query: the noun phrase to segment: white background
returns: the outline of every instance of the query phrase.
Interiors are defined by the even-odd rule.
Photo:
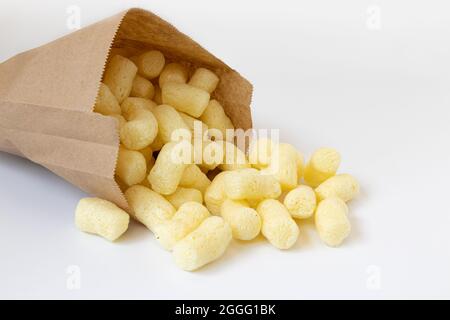
[[[175,25],[240,72],[254,84],[253,117],[257,128],[282,128],[282,139],[294,144],[307,155],[319,146],[332,146],[341,151],[343,158],[341,171],[355,174],[362,186],[362,196],[350,204],[350,217],[354,231],[341,248],[331,250],[320,242],[311,224],[301,223],[302,236],[293,249],[282,253],[261,239],[248,243],[234,243],[221,260],[194,273],[184,272],[176,268],[169,253],[162,250],[144,227],[134,224],[119,242],[112,244],[100,238],[79,232],[73,224],[74,208],[83,193],[53,174],[28,161],[0,153],[0,298],[192,298],[269,298],[282,299],[329,298],[450,298],[450,142],[450,6],[448,1],[375,0],[253,1],[28,1],[0,1],[0,61],[68,33],[66,8],[73,4],[81,8],[82,27],[132,6],[150,9]],[[71,276],[80,276],[80,289],[66,285]]]

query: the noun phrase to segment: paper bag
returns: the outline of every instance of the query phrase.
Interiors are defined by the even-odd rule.
[[[204,66],[216,72],[220,78],[220,83],[213,97],[221,102],[236,127],[246,129],[252,128],[250,108],[252,85],[235,71],[170,24],[150,12],[140,9],[131,9],[89,26],[45,45],[20,54],[0,64],[0,150],[26,158],[43,166],[88,193],[114,202],[124,209],[128,209],[127,203],[114,178],[119,145],[119,138],[116,120],[93,112],[93,108],[104,69],[111,48],[117,50],[130,49],[134,50],[157,49],[170,59],[189,62],[193,67]]]

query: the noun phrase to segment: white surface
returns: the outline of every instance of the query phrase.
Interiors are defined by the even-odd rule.
[[[55,175],[25,160],[0,153],[0,298],[287,298],[450,298],[450,210],[448,198],[450,171],[450,43],[448,39],[450,25],[448,1],[367,0],[341,1],[224,1],[212,3],[208,1],[16,1],[0,2],[0,60],[68,33],[66,7],[75,4],[82,9],[82,25],[86,25],[131,6],[151,9],[177,26],[251,80],[255,87],[253,106],[254,121],[257,127],[282,128],[282,139],[294,144],[308,155],[316,148],[324,145],[336,147],[343,155],[342,171],[354,174],[362,184],[362,196],[350,205],[353,233],[341,248],[331,249],[320,243],[311,225],[301,225],[302,236],[295,248],[286,252],[278,251],[262,240],[251,243],[234,243],[223,259],[195,273],[186,273],[176,268],[169,253],[162,250],[144,227],[134,224],[120,242],[114,244],[76,230],[73,221],[74,207],[84,194]],[[79,290],[69,290],[66,285],[70,265],[79,266],[81,283]],[[381,26],[377,30],[367,19],[375,4],[381,11]]]

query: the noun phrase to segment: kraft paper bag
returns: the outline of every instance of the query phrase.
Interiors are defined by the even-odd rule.
[[[128,204],[114,178],[116,162],[120,143],[116,120],[93,112],[99,85],[110,51],[139,51],[158,48],[170,60],[187,61],[192,68],[203,66],[211,69],[219,75],[220,83],[213,97],[221,102],[236,127],[246,129],[252,128],[250,107],[252,91],[252,85],[238,73],[187,36],[151,12],[140,9],[130,9],[42,46],[17,55],[0,65],[0,150],[23,157],[43,166],[88,193],[111,201],[128,210]]]

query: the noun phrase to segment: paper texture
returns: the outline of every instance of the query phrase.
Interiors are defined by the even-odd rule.
[[[112,47],[116,50],[134,50],[159,49],[170,59],[188,61],[193,67],[202,66],[210,68],[220,76],[221,80],[214,97],[221,102],[236,127],[247,129],[252,127],[250,107],[252,91],[252,85],[235,71],[171,25],[154,14],[141,9],[131,9],[92,25],[45,45],[20,54],[0,64],[0,150],[21,156],[41,165],[88,193],[114,202],[122,208],[129,209],[126,201],[114,179],[114,175],[119,145],[119,139],[115,120],[92,112],[109,51]]]

